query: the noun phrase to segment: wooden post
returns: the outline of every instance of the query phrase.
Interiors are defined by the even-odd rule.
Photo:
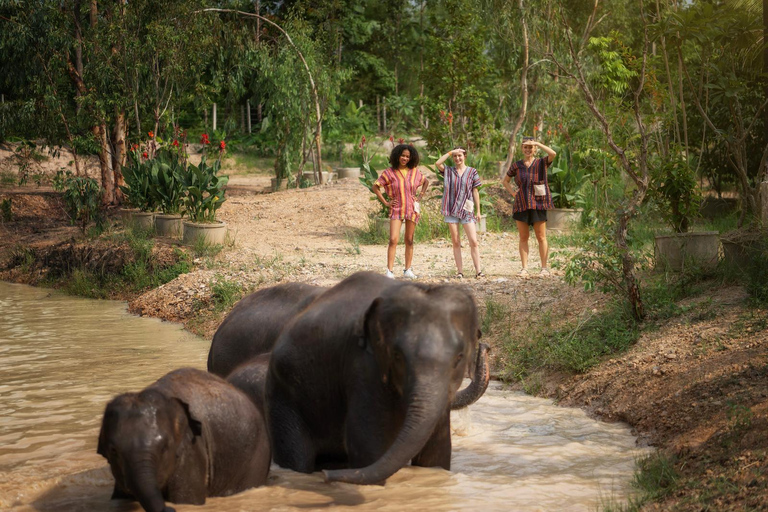
[[[247,133],[250,134],[252,133],[251,108],[250,104],[250,100],[246,100],[247,118]]]
[[[383,97],[382,105],[383,121],[383,130],[386,134],[387,130],[387,122],[386,101],[386,97]]]

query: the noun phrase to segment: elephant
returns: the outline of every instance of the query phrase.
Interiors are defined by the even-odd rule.
[[[208,371],[224,378],[239,365],[260,354],[270,352],[282,329],[289,321],[323,292],[326,288],[300,283],[286,283],[254,292],[239,301],[219,327],[214,335],[208,357],[207,367]]]
[[[360,272],[350,276],[315,299],[284,328],[271,352],[265,390],[267,418],[275,463],[283,467],[307,473],[323,468],[327,481],[340,481],[359,484],[380,484],[409,462],[417,466],[451,468],[450,413],[452,403],[461,408],[477,400],[488,385],[487,347],[479,343],[479,321],[474,299],[467,289],[453,285],[431,285],[398,281],[370,272]],[[456,397],[463,378],[468,371],[474,380],[459,401]]]
[[[265,411],[264,399],[266,379],[271,353],[268,352],[257,356],[240,365],[227,376],[226,381],[242,391],[247,395],[260,411]]]
[[[263,415],[245,394],[219,377],[194,368],[182,368],[169,373],[138,393],[127,393],[117,396],[106,406],[99,435],[97,452],[108,460],[115,482],[112,499],[136,499],[147,512],[173,512],[164,502],[203,504],[208,496],[226,496],[266,483],[271,459],[271,451]]]

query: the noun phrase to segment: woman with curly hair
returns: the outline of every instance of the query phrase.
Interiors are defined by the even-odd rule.
[[[419,202],[429,186],[429,182],[418,169],[419,156],[415,147],[409,144],[399,144],[393,148],[389,159],[390,167],[384,170],[375,182],[372,188],[381,203],[390,208],[390,234],[387,255],[387,277],[394,278],[393,268],[401,226],[405,221],[405,269],[402,276],[412,279],[416,278],[412,268],[415,229],[420,217],[420,211]],[[390,200],[386,200],[382,193],[382,189],[386,192]]]

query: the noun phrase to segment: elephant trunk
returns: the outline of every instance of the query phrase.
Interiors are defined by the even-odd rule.
[[[158,486],[156,470],[153,461],[149,460],[138,460],[131,463],[127,469],[126,474],[128,480],[129,488],[146,512],[174,512],[174,508],[166,507],[161,491]]]
[[[366,467],[357,469],[331,470],[324,470],[326,482],[338,481],[362,485],[384,484],[385,480],[407,464],[421,451],[432,434],[438,422],[444,414],[448,414],[448,390],[446,384],[436,379],[427,379],[419,378],[410,395],[405,418],[401,428],[394,442],[379,460]]]
[[[483,343],[479,343],[473,376],[471,384],[457,393],[451,404],[451,410],[455,410],[464,408],[476,402],[484,393],[489,385],[490,377],[490,371],[488,358],[489,346]]]

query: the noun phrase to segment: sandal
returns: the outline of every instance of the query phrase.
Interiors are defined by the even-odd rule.
[[[526,268],[522,268],[517,275],[519,276],[517,277],[528,277],[528,272]]]
[[[456,278],[459,279],[463,279],[464,277],[463,273],[459,272],[456,274]]]
[[[550,276],[551,274],[551,273],[548,268],[549,267],[542,267],[540,271],[540,275],[545,276]]]
[[[482,271],[478,271],[476,275],[476,279],[484,278],[485,276],[483,272]]]

